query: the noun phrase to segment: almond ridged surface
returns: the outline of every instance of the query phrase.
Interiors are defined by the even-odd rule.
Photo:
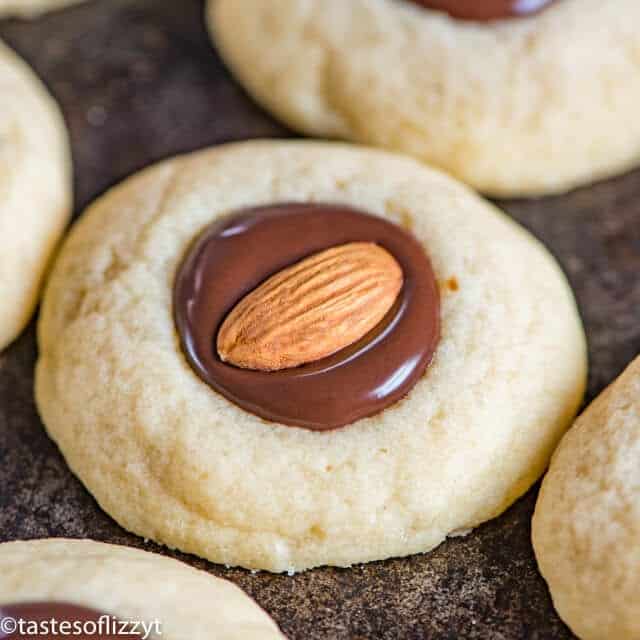
[[[403,278],[401,267],[389,252],[374,243],[354,242],[319,252],[275,274],[241,300],[226,318],[218,334],[217,347],[221,359],[238,367],[266,371],[273,371],[294,367],[326,357],[356,342],[380,322],[392,306],[402,288]]]

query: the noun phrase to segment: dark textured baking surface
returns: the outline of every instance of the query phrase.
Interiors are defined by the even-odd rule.
[[[290,134],[254,105],[233,81],[210,47],[202,21],[202,3],[196,0],[99,0],[32,22],[0,21],[0,35],[32,63],[61,103],[71,130],[76,167],[76,211],[105,189],[137,169],[173,154],[231,140],[269,136],[285,137]],[[532,490],[502,517],[479,528],[468,537],[449,540],[430,554],[354,567],[349,570],[325,568],[290,577],[227,569],[179,554],[171,554],[237,583],[270,612],[290,639],[337,639],[565,639],[573,637],[554,612],[544,583],[537,571],[529,539],[536,490]],[[575,288],[588,331],[591,359],[589,400],[613,379],[640,349],[640,171],[557,198],[503,204],[506,209],[546,243],[562,262]],[[166,552],[123,531],[104,513],[67,469],[59,452],[45,435],[33,404],[32,387],[36,348],[33,326],[13,345],[0,355],[0,540],[54,536],[85,537]]]

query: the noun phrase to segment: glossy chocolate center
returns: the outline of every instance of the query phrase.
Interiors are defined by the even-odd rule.
[[[486,21],[525,16],[537,13],[556,0],[410,0],[426,8],[445,12],[456,18],[467,20]]]
[[[143,635],[135,632],[131,624],[121,621],[109,614],[85,607],[63,602],[32,602],[8,605],[0,605],[0,640],[59,640],[63,638],[73,638],[77,640],[121,640],[126,637],[132,640],[141,640]]]
[[[432,359],[438,342],[440,325],[438,288],[429,259],[416,239],[397,225],[345,206],[317,204],[280,204],[241,211],[209,226],[190,249],[177,274],[174,293],[174,314],[184,353],[195,372],[216,391],[242,408],[267,420],[319,431],[334,429],[379,412],[404,397],[423,374]],[[222,362],[216,352],[216,333],[229,311],[248,293],[275,273],[315,253],[331,247],[357,241],[378,243],[393,255],[403,270],[404,284],[395,304],[380,324],[357,342],[327,358],[292,369],[270,372],[241,369]]]

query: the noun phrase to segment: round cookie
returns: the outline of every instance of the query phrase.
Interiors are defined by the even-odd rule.
[[[57,10],[73,4],[81,2],[83,0],[0,0],[0,17],[6,17],[35,18],[47,12]]]
[[[71,168],[66,129],[58,108],[35,75],[13,52],[0,43],[0,185],[0,331],[0,350],[18,335],[27,323],[36,305],[40,287],[47,265],[71,214]]]
[[[640,477],[640,358],[637,358],[620,377],[592,403],[561,442],[542,485],[533,520],[532,538],[539,567],[549,586],[555,607],[562,618],[582,640],[634,640],[640,637]]]
[[[11,542],[0,545],[0,618],[9,614],[17,621],[19,612],[25,622],[36,620],[18,606],[30,603],[57,603],[89,609],[99,615],[113,615],[120,621],[139,621],[138,635],[129,637],[203,640],[262,640],[283,638],[273,621],[249,597],[233,584],[169,558],[135,549],[86,540],[47,539],[27,542]],[[89,634],[81,637],[120,637],[113,623],[110,636],[106,626],[101,627],[105,635]],[[81,610],[71,622],[85,619]],[[0,636],[10,628],[1,626]],[[44,619],[58,616],[54,612]]]
[[[209,0],[208,21],[217,47],[239,80],[259,102],[296,130],[321,137],[340,138],[408,153],[446,171],[480,191],[496,196],[539,195],[560,192],[628,169],[640,162],[640,120],[636,117],[640,93],[640,54],[636,26],[640,20],[640,4],[635,0],[557,0],[537,15],[486,22],[456,19],[408,0],[225,0]],[[457,4],[478,7],[484,3],[458,0]]]
[[[538,478],[582,400],[586,374],[585,338],[571,291],[555,261],[533,237],[459,183],[410,159],[379,151],[326,143],[261,141],[225,146],[165,161],[122,183],[91,206],[68,237],[49,281],[40,319],[36,398],[43,421],[71,467],[101,504],[122,526],[138,534],[221,563],[274,571],[297,571],[323,564],[346,566],[359,562],[428,551],[452,532],[469,529],[503,511]],[[321,432],[269,422],[238,407],[200,379],[183,354],[175,325],[172,290],[185,255],[212,222],[249,207],[285,202],[341,204],[363,210],[384,221],[407,228],[429,256],[441,293],[441,334],[433,362],[404,399],[378,413],[342,428]],[[244,263],[251,264],[253,250],[239,251]],[[239,224],[226,232],[228,239],[243,231]],[[220,279],[234,277],[219,270]]]

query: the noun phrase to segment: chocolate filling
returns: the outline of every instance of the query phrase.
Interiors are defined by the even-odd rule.
[[[319,431],[334,429],[380,412],[406,395],[421,377],[432,359],[439,339],[440,317],[438,288],[430,262],[419,242],[402,228],[378,217],[341,205],[287,203],[244,210],[211,224],[190,248],[177,273],[174,291],[174,315],[184,354],[195,372],[216,391],[242,408],[267,420]],[[272,372],[263,372],[237,368],[221,361],[216,352],[217,332],[226,315],[245,295],[276,272],[321,250],[355,241],[376,243],[388,250],[401,265],[404,276],[404,285],[394,305],[379,325],[357,342],[327,358],[295,368]]]
[[[134,633],[135,629],[110,614],[70,603],[45,601],[5,605],[0,605],[0,640],[49,640],[67,638],[73,638],[77,640],[120,640],[125,637],[134,640],[141,640],[142,634]]]
[[[556,0],[410,0],[426,8],[445,12],[453,17],[465,20],[486,21],[525,16],[537,13]]]

